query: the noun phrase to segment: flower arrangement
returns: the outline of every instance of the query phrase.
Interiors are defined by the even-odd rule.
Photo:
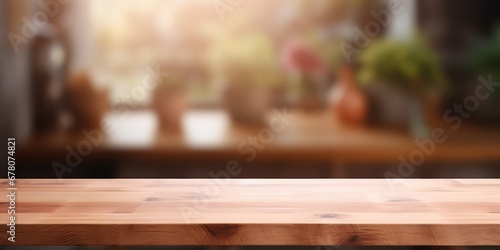
[[[216,42],[213,47],[208,56],[208,64],[210,65],[212,74],[217,82],[223,82],[223,104],[233,121],[246,124],[261,124],[264,120],[265,115],[269,111],[273,104],[274,100],[273,92],[283,81],[277,58],[276,48],[273,43],[267,35],[261,32],[249,30],[243,33],[233,32],[218,34],[216,36]]]
[[[321,57],[307,44],[303,41],[296,38],[292,38],[294,39],[289,40],[285,47],[283,51],[282,60],[283,65],[285,69],[290,72],[295,73],[306,75],[307,74],[320,74],[325,72],[327,67]]]
[[[284,69],[291,77],[292,82],[298,83],[300,94],[300,99],[299,106],[308,109],[316,109],[323,105],[324,93],[321,81],[329,70],[327,64],[324,60],[310,45],[303,40],[296,38],[291,38],[285,45],[282,51],[281,58],[281,62]]]

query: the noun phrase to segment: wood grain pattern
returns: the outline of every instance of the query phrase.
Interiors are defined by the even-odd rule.
[[[406,179],[395,183],[381,179],[138,179],[22,179],[17,182],[16,245],[500,245],[500,180],[490,179]],[[8,206],[6,196],[1,196],[0,211],[7,211]],[[1,212],[2,221],[8,221],[7,212]],[[2,244],[9,244],[4,237],[0,237]]]

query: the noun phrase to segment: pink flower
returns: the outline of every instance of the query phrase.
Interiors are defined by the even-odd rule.
[[[292,72],[298,72],[303,74],[316,73],[321,73],[325,72],[327,67],[320,56],[318,56],[316,52],[304,42],[298,39],[290,39],[285,46],[282,52],[282,63],[285,69]]]

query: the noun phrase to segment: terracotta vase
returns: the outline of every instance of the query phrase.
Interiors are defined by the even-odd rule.
[[[156,88],[153,94],[152,108],[157,114],[160,130],[174,130],[176,131],[182,129],[182,120],[183,116],[188,109],[189,105],[188,95],[187,90],[181,87],[163,86]]]
[[[68,89],[71,111],[73,115],[74,129],[78,131],[82,129],[99,129],[101,125],[101,121],[105,114],[109,109],[109,90],[99,90],[93,86],[90,76],[86,73],[78,73],[72,77],[71,82],[69,85]]]
[[[265,116],[272,106],[272,91],[268,88],[264,86],[257,86],[251,85],[247,86],[241,85],[228,85],[224,92],[224,105],[226,110],[233,121],[237,123],[249,125],[261,125],[264,121]]]
[[[333,87],[329,96],[329,103],[334,115],[341,123],[355,125],[363,124],[367,114],[367,100],[365,96],[357,86],[355,79],[355,73],[353,69],[349,67],[343,67],[341,70],[338,82]]]

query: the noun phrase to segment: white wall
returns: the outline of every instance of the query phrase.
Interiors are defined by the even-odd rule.
[[[23,46],[16,54],[14,51],[7,37],[8,32],[14,32],[19,33],[22,26],[22,17],[29,17],[31,13],[31,3],[36,1],[3,0],[1,3],[1,17],[5,19],[2,22],[0,33],[2,36],[2,41],[1,48],[2,52],[1,61],[1,89],[0,93],[1,99],[1,121],[3,127],[2,132],[9,136],[15,136],[19,142],[29,135],[31,127],[30,102],[28,84],[28,46]]]
[[[392,21],[389,26],[388,31],[388,35],[391,37],[401,39],[408,39],[412,37],[412,34],[417,24],[417,5],[416,0],[394,0],[399,1],[403,4],[402,11],[394,15]],[[389,1],[395,1],[391,0]]]

